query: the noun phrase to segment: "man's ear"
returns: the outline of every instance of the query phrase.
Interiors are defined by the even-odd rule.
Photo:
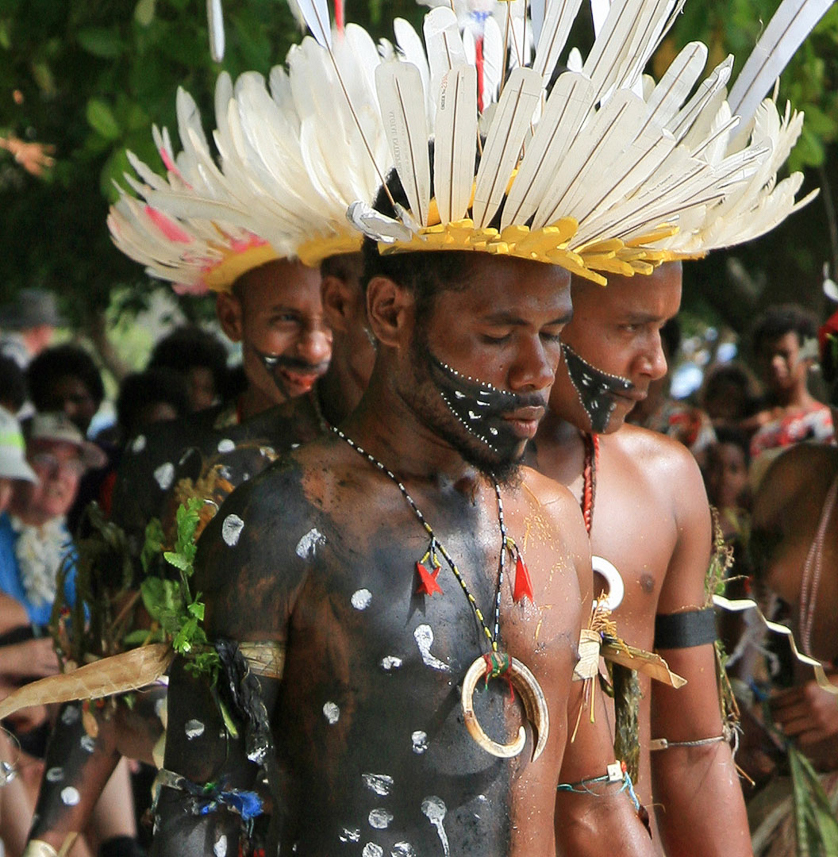
[[[355,300],[349,285],[342,279],[333,275],[324,275],[321,282],[321,298],[326,322],[332,330],[347,333],[352,320]]]
[[[371,279],[366,288],[367,310],[370,327],[377,340],[383,345],[397,348],[407,343],[412,335],[412,329],[415,317],[415,299],[410,291],[387,277],[379,276]]]
[[[242,304],[238,297],[230,292],[219,292],[216,301],[216,314],[223,332],[233,342],[241,342],[243,335]]]

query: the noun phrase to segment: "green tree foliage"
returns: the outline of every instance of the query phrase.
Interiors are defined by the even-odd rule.
[[[227,51],[222,64],[211,61],[204,0],[0,0],[0,133],[55,145],[57,164],[40,179],[21,170],[5,152],[0,152],[0,204],[4,213],[0,250],[0,303],[24,286],[41,285],[61,295],[65,311],[76,323],[88,326],[108,303],[115,285],[134,285],[128,305],[135,308],[151,290],[142,270],[113,249],[105,225],[106,210],[115,193],[112,182],[127,169],[126,147],[157,168],[161,168],[151,140],[151,123],[175,129],[175,92],[181,84],[197,99],[208,127],[212,120],[212,93],[218,72],[224,68],[234,76],[249,68],[266,73],[299,37],[299,29],[284,0],[223,0]],[[833,7],[783,75],[780,95],[806,111],[806,131],[791,160],[794,168],[807,167],[807,187],[838,182],[836,148],[838,132],[838,5]],[[775,234],[736,254],[756,282],[767,281],[762,297],[787,290],[790,282],[815,301],[822,262],[834,259],[838,267],[838,239],[822,197]],[[670,38],[661,48],[663,55],[698,37],[711,45],[711,65],[733,51],[740,66],[779,0],[689,0]],[[733,294],[724,253],[691,268],[687,276],[693,295],[707,295],[718,313],[736,323],[753,311],[753,299],[737,286]],[[376,37],[392,34],[392,18],[401,15],[418,23],[425,9],[411,0],[347,0],[346,17],[367,27]],[[725,304],[738,307],[731,316]]]

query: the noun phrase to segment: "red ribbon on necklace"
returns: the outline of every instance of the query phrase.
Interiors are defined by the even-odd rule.
[[[437,580],[439,573],[439,566],[433,572],[429,572],[421,562],[416,562],[416,570],[420,580],[419,585],[416,590],[416,594],[421,594],[429,596],[433,596],[437,592],[443,595],[443,591]]]
[[[532,602],[534,601],[532,582],[526,565],[519,550],[515,548],[516,562],[515,581],[513,591],[513,600],[517,602],[526,597]]]

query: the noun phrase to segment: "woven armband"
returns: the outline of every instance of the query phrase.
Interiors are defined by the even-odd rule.
[[[655,650],[689,648],[715,642],[717,637],[715,619],[715,613],[713,607],[670,614],[657,614],[655,621],[655,633],[654,646]]]

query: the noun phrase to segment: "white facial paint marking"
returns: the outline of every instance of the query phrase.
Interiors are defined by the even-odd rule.
[[[358,610],[361,611],[365,610],[371,602],[372,598],[371,592],[367,589],[358,589],[351,597],[351,602],[353,607]]]
[[[383,774],[363,773],[362,779],[365,786],[376,794],[383,796],[389,795],[392,789],[394,782],[393,778],[389,775]]]
[[[73,787],[66,787],[61,792],[61,799],[64,804],[68,806],[76,806],[80,801],[80,795],[77,789]]]
[[[170,461],[159,466],[153,473],[154,477],[158,484],[161,490],[165,491],[170,488],[174,478],[175,472],[174,466]]]
[[[389,671],[400,668],[403,662],[402,659],[396,656],[385,656],[381,662],[381,666],[385,671]]]
[[[383,808],[375,808],[369,812],[368,821],[370,826],[376,829],[384,829],[388,828],[394,817],[390,812]]]
[[[449,843],[447,835],[443,825],[443,821],[447,812],[447,808],[444,802],[438,796],[429,796],[422,801],[421,808],[422,812],[426,815],[432,825],[436,827],[440,839],[445,857],[449,857],[450,853]]]
[[[61,715],[61,720],[64,725],[71,725],[77,722],[80,717],[80,710],[78,706],[72,705],[64,710]]]
[[[218,839],[213,846],[213,851],[216,857],[226,857],[227,851],[227,836],[222,834]]]
[[[222,537],[225,543],[230,547],[234,547],[238,542],[242,531],[244,527],[244,521],[238,516],[234,514],[230,514],[225,517],[222,526]]]
[[[53,783],[58,782],[64,779],[64,769],[61,767],[52,767],[46,771],[45,777],[48,782]]]
[[[362,857],[383,857],[384,851],[382,847],[374,843],[368,842],[364,847],[362,853]]]
[[[358,842],[361,834],[360,828],[343,828],[339,838],[341,842]]]
[[[333,725],[337,723],[340,716],[340,709],[334,702],[328,701],[323,705],[323,712],[330,725]]]
[[[419,730],[413,732],[411,736],[413,748],[412,748],[414,753],[418,754],[422,754],[427,751],[428,747],[427,734],[423,731]]]
[[[205,725],[201,722],[195,719],[188,720],[185,725],[185,733],[188,740],[192,740],[202,735],[205,730]]]
[[[394,845],[394,849],[391,853],[391,857],[416,857],[416,851],[410,843],[406,842],[399,842]]]
[[[312,528],[309,532],[304,535],[299,541],[296,546],[295,553],[302,559],[314,559],[317,545],[326,545],[326,539],[316,528]]]
[[[80,745],[82,749],[89,753],[93,753],[95,749],[95,740],[91,736],[85,735],[80,739]]]
[[[217,448],[218,452],[224,454],[231,452],[235,449],[235,443],[232,439],[226,438],[219,441]]]
[[[145,435],[141,434],[136,436],[131,444],[131,449],[133,453],[137,454],[141,452],[145,449],[147,441]]]
[[[424,624],[417,627],[414,632],[414,636],[421,654],[423,662],[430,668],[441,671],[450,671],[450,667],[444,662],[438,659],[430,653],[430,649],[433,643],[434,637],[433,631],[429,625]]]

